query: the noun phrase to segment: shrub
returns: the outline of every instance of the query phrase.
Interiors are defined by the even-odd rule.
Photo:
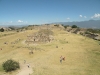
[[[59,27],[59,25],[57,24],[53,26]]]
[[[86,31],[85,34],[90,34],[90,32]]]
[[[4,29],[2,27],[0,30],[2,32],[4,32]]]
[[[72,25],[72,28],[77,28],[77,26],[76,25]]]
[[[19,32],[19,30],[16,31]]]
[[[89,28],[89,29],[86,30],[93,33],[100,33],[100,29],[93,29]]]
[[[19,63],[11,59],[9,60],[8,60],[2,64],[3,68],[6,72],[12,71],[17,69],[20,68]]]
[[[70,26],[66,25],[64,27],[65,29]]]

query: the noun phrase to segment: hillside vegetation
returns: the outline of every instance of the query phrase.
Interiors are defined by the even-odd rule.
[[[3,35],[6,34],[10,34],[12,35],[9,35],[0,37],[0,75],[14,75],[18,74],[19,71],[20,73],[20,69],[16,71],[9,72],[7,73],[3,70],[2,65],[3,62],[9,59],[11,59],[15,60],[19,62],[21,67],[19,68],[23,69],[24,60],[26,60],[26,63],[29,63],[32,68],[33,72],[31,75],[100,75],[100,42],[78,34],[71,33],[66,31],[62,28],[57,27],[59,28],[52,27],[51,30],[53,33],[54,40],[46,43],[41,44],[37,43],[29,44],[29,45],[25,43],[25,39],[26,40],[28,35],[32,35],[32,34],[37,32],[41,29],[39,28],[34,28],[31,30],[27,30],[20,32],[15,32],[13,35],[10,31],[1,33],[0,31],[0,36],[1,34],[2,33]],[[65,61],[62,61],[62,63],[60,63],[60,56],[65,57]],[[33,54],[30,54],[31,50],[33,51]]]

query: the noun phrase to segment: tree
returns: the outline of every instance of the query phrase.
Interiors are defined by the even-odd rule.
[[[4,32],[4,29],[2,27],[0,30],[2,32]]]
[[[94,29],[90,28],[86,30],[93,33],[100,33],[100,29]]]
[[[10,59],[11,60],[8,60],[2,64],[3,68],[6,72],[12,71],[17,69],[20,68],[19,63],[15,61]]]
[[[60,25],[56,24],[53,26],[60,27],[58,26]]]
[[[77,28],[77,26],[76,25],[72,25],[72,28]]]
[[[69,28],[69,25],[64,25],[65,30],[68,26]]]
[[[15,30],[15,27],[8,27],[12,30]]]

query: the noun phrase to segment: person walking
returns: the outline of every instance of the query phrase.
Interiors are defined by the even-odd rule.
[[[28,68],[30,67],[30,64],[27,64]]]
[[[62,63],[62,55],[60,58],[60,63]]]
[[[24,60],[24,65],[26,62],[26,60]]]
[[[63,57],[63,61],[65,61],[65,57]]]

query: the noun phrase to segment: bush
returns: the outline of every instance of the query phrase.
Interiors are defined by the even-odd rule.
[[[67,29],[65,28],[69,27],[69,25],[65,25],[64,28]]]
[[[57,24],[53,26],[59,27],[59,25]]]
[[[4,32],[4,29],[2,27],[0,30],[2,32]]]
[[[6,72],[12,71],[17,69],[20,68],[19,63],[15,61],[10,59],[11,60],[8,60],[2,64],[3,68]]]
[[[86,30],[93,33],[100,33],[100,29],[93,29],[89,28],[89,29]]]
[[[72,28],[77,28],[77,26],[76,25],[72,25]]]
[[[90,34],[90,32],[86,31],[85,34]]]

